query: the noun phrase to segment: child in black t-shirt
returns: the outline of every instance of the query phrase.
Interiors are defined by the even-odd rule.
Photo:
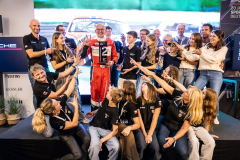
[[[129,44],[129,46],[123,48],[123,60],[122,64],[118,65],[118,70],[121,70],[121,73],[118,82],[118,88],[121,88],[122,85],[125,80],[127,80],[132,81],[136,86],[137,76],[137,67],[131,64],[130,62],[130,58],[134,59],[137,63],[141,64],[141,59],[140,61],[141,54],[141,50],[133,43],[135,42],[137,37],[137,33],[135,31],[131,31],[126,34],[128,34],[127,41]]]
[[[64,93],[64,94],[60,96],[57,100],[48,98],[44,100],[34,114],[32,122],[33,130],[39,133],[45,132],[49,127],[45,118],[45,114],[50,116],[50,126],[56,130],[60,140],[64,142],[69,148],[71,153],[70,153],[60,158],[62,159],[80,159],[87,160],[88,156],[88,150],[90,143],[90,135],[82,125],[78,123],[78,108],[77,99],[78,98],[74,97],[74,101],[69,103],[73,105],[75,109],[74,114],[72,111],[66,104],[67,99],[70,95],[74,88],[74,83],[75,85],[77,79],[73,78],[69,85],[68,89]]]
[[[157,98],[156,92],[154,86],[148,82],[144,82],[140,89],[142,90],[142,94],[137,100],[137,109],[140,114],[139,115],[141,129],[136,130],[135,129],[134,134],[136,141],[137,148],[139,155],[140,159],[142,159],[145,157],[144,152],[148,145],[149,150],[148,155],[150,160],[156,160],[161,158],[161,156],[159,152],[159,146],[156,135],[155,130],[157,123],[158,118],[161,110],[161,103]]]
[[[89,118],[95,115],[89,127],[89,132],[91,136],[91,141],[89,149],[89,158],[93,160],[98,160],[99,158],[99,151],[100,153],[102,147],[102,143],[105,143],[107,148],[108,148],[109,152],[108,158],[112,160],[116,160],[118,156],[119,148],[119,143],[116,137],[115,136],[118,132],[118,121],[119,117],[118,110],[116,103],[120,101],[122,98],[122,93],[120,89],[113,87],[112,87],[110,91],[108,93],[100,108],[99,109],[92,112],[88,112],[85,116]]]
[[[134,135],[132,131],[140,128],[140,124],[137,110],[136,105],[136,88],[134,83],[130,81],[124,81],[121,89],[123,92],[123,100],[118,104],[119,110],[119,119],[120,123],[118,123],[118,133],[117,138],[118,136],[119,141],[121,141],[120,146],[120,151],[119,160],[131,159],[135,160],[139,160],[139,157],[136,146]]]

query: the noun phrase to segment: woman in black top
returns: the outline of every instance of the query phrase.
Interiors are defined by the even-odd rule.
[[[65,40],[64,35],[60,32],[55,32],[52,37],[52,47],[57,49],[50,55],[50,60],[53,67],[58,73],[61,72],[65,71],[65,69],[69,68],[73,63],[74,57],[72,52],[70,48],[65,44]],[[83,121],[83,123],[89,123],[90,121],[86,119],[84,119],[84,116],[82,112],[81,112],[79,92],[78,89],[77,83],[76,81],[75,87],[72,93],[71,93],[70,97],[76,96],[78,100],[79,110],[79,120]],[[64,84],[66,82],[66,78],[63,78],[56,81],[56,90],[60,89]],[[78,45],[77,48],[76,54],[78,57],[79,53],[79,52],[83,47],[82,45]],[[73,71],[71,75],[75,74],[74,73],[74,71]]]
[[[82,125],[78,123],[78,108],[77,99],[75,96],[73,103],[69,102],[76,108],[74,114],[71,109],[66,105],[67,98],[69,97],[71,93],[74,88],[74,84],[76,83],[76,77],[74,77],[70,83],[68,89],[64,93],[64,94],[59,97],[58,100],[48,98],[44,100],[34,114],[32,122],[33,128],[36,132],[41,133],[46,130],[46,123],[44,115],[45,114],[50,116],[50,123],[52,127],[56,130],[60,140],[62,140],[69,148],[72,152],[60,158],[62,160],[70,160],[79,159],[86,160],[88,157],[88,150],[90,143],[90,139],[91,141],[90,135]]]
[[[142,66],[150,70],[154,71],[156,68],[158,61],[159,55],[159,51],[157,49],[157,39],[155,35],[156,34],[149,34],[147,37],[147,39],[146,44],[147,48],[141,58],[142,60]],[[137,97],[139,97],[141,94],[141,87],[144,81],[139,77],[140,78],[139,80],[137,93]],[[152,81],[153,81],[153,78],[149,77]]]
[[[136,88],[134,83],[130,81],[124,81],[121,89],[123,92],[123,100],[119,102],[119,115],[118,132],[118,137],[120,145],[120,150],[119,159],[122,160],[127,160],[125,159],[134,160],[139,160],[138,152],[137,152],[135,140],[134,135],[132,131],[140,128],[140,124],[137,110],[136,105]]]
[[[191,125],[197,125],[202,123],[203,113],[202,107],[203,105],[203,96],[201,90],[195,87],[190,86],[187,90],[183,89],[184,86],[175,80],[171,79],[177,88],[182,89],[182,91],[175,89],[168,84],[163,80],[157,76],[152,72],[140,66],[139,68],[146,74],[153,77],[168,93],[172,95],[173,99],[169,106],[165,117],[163,118],[159,127],[158,137],[158,141],[160,145],[160,151],[162,154],[162,159],[166,159],[166,149],[170,147],[174,142],[174,146],[177,153],[178,159],[184,160],[188,160],[188,155],[187,134],[186,133]]]
[[[146,155],[144,155],[144,152],[148,145],[149,152],[147,159],[156,160],[160,159],[161,157],[160,153],[159,152],[159,146],[156,135],[155,130],[157,123],[158,118],[160,113],[161,107],[160,105],[161,103],[157,98],[156,92],[154,86],[148,82],[144,82],[141,88],[142,92],[142,94],[137,100],[137,107],[140,121],[140,125],[141,129],[134,130],[134,134],[139,155],[140,159],[146,159]]]

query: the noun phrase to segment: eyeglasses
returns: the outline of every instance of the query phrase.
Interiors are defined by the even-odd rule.
[[[98,31],[104,31],[104,29],[95,29]]]

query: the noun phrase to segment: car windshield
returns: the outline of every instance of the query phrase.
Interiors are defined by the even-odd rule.
[[[120,35],[120,34],[128,32],[130,30],[129,26],[122,22],[115,21],[111,20],[99,19],[93,19],[88,18],[84,19],[77,19],[73,20],[73,21],[69,29],[69,32],[87,32],[94,33],[97,25],[99,24],[103,24],[105,26],[110,26],[114,35]]]

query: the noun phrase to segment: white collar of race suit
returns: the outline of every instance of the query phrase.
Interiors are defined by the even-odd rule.
[[[106,38],[99,38],[98,36],[97,40],[100,41],[106,41]]]

